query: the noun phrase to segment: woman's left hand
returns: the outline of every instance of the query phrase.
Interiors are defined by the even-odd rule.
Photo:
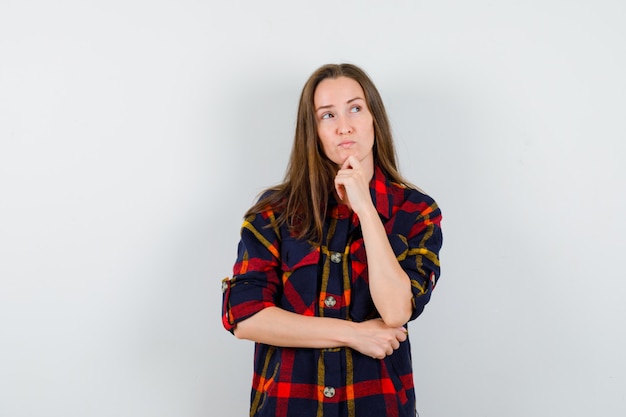
[[[335,178],[335,186],[338,196],[343,202],[348,204],[357,215],[368,208],[374,207],[370,194],[369,187],[370,177],[363,168],[357,158],[351,155],[346,160],[341,168],[338,172]]]

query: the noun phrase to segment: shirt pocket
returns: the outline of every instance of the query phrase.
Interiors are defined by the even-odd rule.
[[[353,264],[352,267],[352,282],[362,279],[368,282],[367,269],[367,256],[363,238],[360,238],[353,241],[350,245],[350,259]],[[408,242],[405,236],[398,234],[389,234],[387,236],[395,256],[398,261],[401,262],[406,259],[408,252]]]
[[[363,283],[368,284],[367,257],[363,238],[353,240],[350,244],[349,254],[351,274],[351,281],[353,285],[359,281],[363,281]]]
[[[318,247],[315,247],[305,240],[300,240],[290,237],[283,240],[281,248],[282,290],[281,303],[280,307],[288,311],[310,316],[315,315],[318,292],[318,267],[320,259],[320,251]]]
[[[374,305],[370,294],[366,253],[363,239],[359,238],[351,242],[349,259],[350,261],[350,281],[352,298],[350,308],[350,316],[354,322],[360,322],[379,317],[380,316]]]

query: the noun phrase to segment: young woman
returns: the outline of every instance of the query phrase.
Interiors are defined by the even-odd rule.
[[[442,242],[440,210],[434,201],[402,178],[396,169],[396,157],[387,115],[378,91],[367,75],[353,64],[324,65],[314,72],[304,86],[300,99],[294,143],[284,183],[266,191],[245,216],[233,276],[223,281],[223,325],[239,338],[256,341],[250,416],[314,417],[347,416],[361,417],[416,416],[411,357],[407,323],[421,314],[439,277],[439,252]]]

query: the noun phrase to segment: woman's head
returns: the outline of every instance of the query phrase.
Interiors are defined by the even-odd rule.
[[[336,172],[336,166],[324,150],[319,133],[320,122],[315,103],[316,92],[319,86],[324,80],[344,77],[356,81],[362,90],[364,95],[365,104],[373,120],[373,130],[374,134],[373,155],[374,164],[380,165],[386,173],[392,174],[397,172],[395,151],[389,122],[381,96],[373,83],[366,73],[357,66],[349,64],[328,64],[317,69],[309,78],[305,84],[301,94],[298,108],[296,129],[290,164],[295,164],[301,170],[305,167],[309,175],[318,176],[324,171]]]
[[[344,77],[357,82],[358,87],[351,82],[327,83],[324,89],[327,93],[329,88],[338,88],[342,85],[351,84],[364,96],[361,101],[367,108],[365,114],[371,116],[367,123],[360,119],[359,130],[367,131],[367,148],[366,152],[373,164],[379,166],[392,181],[400,184],[409,185],[397,172],[395,151],[388,118],[380,95],[373,83],[364,71],[352,64],[328,64],[317,69],[309,78],[305,84],[301,94],[297,115],[296,129],[289,163],[283,184],[276,187],[248,211],[246,215],[252,215],[269,207],[277,211],[274,225],[279,226],[286,223],[293,234],[299,238],[305,238],[317,243],[321,243],[324,221],[328,204],[334,189],[334,181],[340,159],[345,157],[345,153],[326,152],[319,133],[321,129],[319,107],[317,113],[315,103],[316,91],[324,80],[339,80]],[[322,107],[328,103],[317,103]],[[360,147],[361,155],[365,148]]]
[[[363,90],[358,82],[351,78],[341,76],[337,78],[326,78],[319,83],[314,94],[314,104],[319,142],[326,157],[339,167],[343,166],[345,161],[351,156],[355,157],[368,172],[373,173],[374,162],[373,157],[374,131],[373,117],[366,103]]]

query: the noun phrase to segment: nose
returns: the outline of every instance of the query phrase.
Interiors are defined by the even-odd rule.
[[[353,129],[351,125],[347,119],[342,117],[339,121],[338,126],[338,133],[341,135],[349,134],[352,133]]]

